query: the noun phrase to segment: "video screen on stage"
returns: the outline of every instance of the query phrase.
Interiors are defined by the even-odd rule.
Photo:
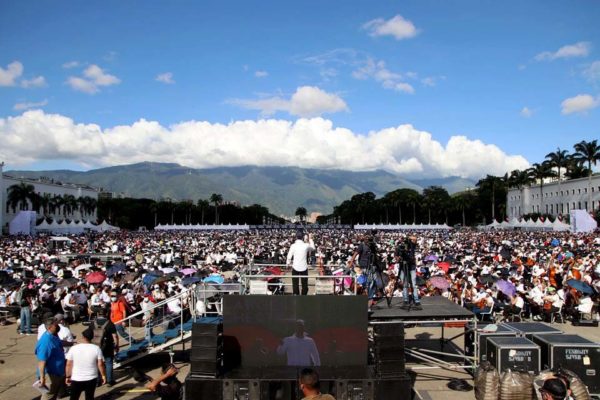
[[[271,367],[278,366],[301,367],[361,367],[367,365],[367,348],[368,344],[367,331],[368,318],[367,311],[367,298],[363,296],[273,296],[250,295],[246,296],[225,296],[224,301],[223,332],[225,339],[225,354],[238,354],[239,367]]]

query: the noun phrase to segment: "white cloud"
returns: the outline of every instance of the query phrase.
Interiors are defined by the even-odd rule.
[[[83,71],[83,77],[76,77],[72,76],[68,78],[66,82],[72,89],[90,94],[94,94],[100,91],[99,86],[109,86],[121,83],[120,79],[113,75],[106,73],[103,69],[93,63]]]
[[[283,111],[295,116],[306,117],[313,117],[328,113],[333,113],[343,111],[348,111],[348,107],[342,98],[335,94],[328,93],[317,87],[309,86],[297,87],[296,92],[288,99],[277,96],[253,100],[243,99],[237,99],[229,100],[228,103],[238,105],[244,108],[260,111],[262,115],[269,116],[274,114],[279,111]]]
[[[155,80],[166,84],[174,84],[175,82],[173,78],[173,73],[169,72],[165,72],[167,73],[162,73],[156,76]]]
[[[14,61],[8,65],[6,69],[0,68],[0,86],[15,86],[17,80],[22,74],[24,69],[22,64],[18,61]]]
[[[40,102],[26,102],[16,103],[13,108],[14,110],[18,111],[22,111],[34,108],[40,108],[47,105],[48,104],[48,100],[46,99]]]
[[[588,67],[584,69],[583,74],[590,82],[594,83],[599,82],[600,84],[600,60],[592,62]]]
[[[393,36],[395,39],[400,40],[415,37],[418,33],[418,31],[412,22],[404,18],[400,15],[397,15],[387,21],[382,18],[374,19],[364,24],[362,28],[368,31],[370,36],[387,36],[385,35]]]
[[[558,59],[565,58],[580,57],[584,57],[588,56],[592,45],[588,42],[579,42],[574,44],[564,46],[555,51],[556,52],[546,51],[538,54],[533,58],[537,61],[552,61]]]
[[[269,75],[267,71],[261,70],[257,70],[254,75],[256,76],[254,77],[260,78],[267,77]]]
[[[384,61],[377,61],[369,57],[362,66],[352,72],[353,77],[357,79],[373,79],[381,84],[383,88],[413,94],[415,90],[411,85],[403,81],[403,75],[392,71],[388,70]]]
[[[94,94],[99,91],[98,87],[92,82],[85,79],[78,77],[74,77],[72,76],[67,79],[66,83],[74,90],[79,91],[90,94]]]
[[[28,80],[24,79],[21,81],[21,87],[26,88],[36,88],[43,87],[47,86],[46,79],[42,76],[38,76],[36,77]]]
[[[430,133],[418,130],[410,125],[400,125],[362,135],[341,127],[335,127],[331,121],[323,118],[303,119],[292,121],[269,119],[237,121],[225,125],[203,121],[188,121],[165,127],[154,121],[140,120],[132,124],[103,129],[97,125],[77,123],[68,117],[36,110],[14,117],[0,118],[0,158],[14,165],[43,160],[68,160],[88,166],[92,159],[96,166],[127,164],[144,161],[171,162],[175,159],[182,165],[198,168],[251,165],[268,166],[296,166],[300,167],[353,170],[368,170],[381,169],[412,177],[436,177],[459,176],[476,179],[486,174],[501,175],[510,170],[527,168],[529,164],[522,156],[508,155],[496,146],[462,136],[452,136],[445,145],[435,140]]]
[[[523,107],[520,112],[520,115],[523,117],[528,118],[534,115],[534,111],[532,110],[527,107]]]
[[[594,97],[588,94],[582,94],[566,99],[561,103],[562,110],[562,114],[566,115],[574,113],[586,113],[590,110],[597,107],[600,103],[600,99]]]
[[[68,69],[75,68],[80,66],[80,63],[77,61],[70,61],[65,63],[61,65],[64,69]]]

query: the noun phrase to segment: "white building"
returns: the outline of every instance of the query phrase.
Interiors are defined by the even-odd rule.
[[[600,175],[593,175],[591,181],[591,187],[588,187],[589,182],[587,177],[578,179],[557,181],[545,183],[541,189],[539,184],[523,187],[522,189],[514,188],[508,190],[507,197],[507,212],[509,219],[515,218],[519,218],[523,215],[533,213],[549,214],[554,216],[563,215],[568,215],[571,209],[584,209],[590,212],[595,211],[600,209]]]
[[[63,183],[41,178],[40,179],[18,178],[2,173],[2,168],[4,164],[0,162],[0,206],[2,207],[0,211],[0,234],[8,232],[8,226],[11,221],[21,209],[26,210],[32,210],[32,205],[29,200],[28,203],[15,210],[8,205],[8,191],[11,186],[23,183],[33,185],[35,193],[41,196],[48,195],[52,198],[59,196],[72,195],[77,199],[84,197],[89,197],[97,201],[100,190],[86,185]],[[95,222],[97,218],[97,210],[90,211],[89,213],[83,212],[78,209],[69,212],[63,207],[59,207],[54,210],[47,210],[46,216],[51,217],[56,220],[68,219],[75,220],[88,220]]]

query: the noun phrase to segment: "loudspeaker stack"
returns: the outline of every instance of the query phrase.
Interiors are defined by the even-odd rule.
[[[374,336],[373,345],[373,353],[375,364],[375,369],[376,375],[380,378],[387,378],[402,377],[406,374],[405,363],[405,351],[404,328],[403,324],[376,324],[373,329]]]
[[[223,342],[222,323],[216,324],[195,323],[192,328],[192,345],[190,361],[190,374],[194,376],[205,377],[217,377],[221,374],[223,366]]]

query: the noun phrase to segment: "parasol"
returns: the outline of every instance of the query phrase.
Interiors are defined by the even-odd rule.
[[[180,271],[184,276],[190,275],[193,275],[196,271],[195,269],[191,268],[186,268]]]
[[[78,284],[78,280],[74,278],[65,278],[67,279],[62,279],[59,283],[58,281],[57,287],[64,288],[75,286]]]
[[[594,294],[594,290],[591,286],[584,282],[575,279],[571,279],[567,281],[567,285],[585,294]]]
[[[444,277],[440,276],[436,276],[429,279],[429,283],[435,288],[437,288],[443,290],[450,288],[450,284]]]
[[[104,282],[105,279],[106,281],[106,276],[103,272],[97,271],[88,274],[85,279],[88,283],[92,284],[96,284]]]
[[[505,280],[498,280],[495,284],[499,291],[508,296],[515,296],[516,294],[516,289],[513,283],[510,282]]]

